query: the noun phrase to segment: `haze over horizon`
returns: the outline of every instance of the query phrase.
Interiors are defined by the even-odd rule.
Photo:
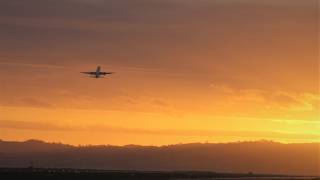
[[[51,144],[56,145],[54,144],[76,147],[89,147],[94,146],[92,147],[107,146],[120,147],[124,147],[128,146],[128,147],[132,146],[141,147],[162,147],[171,146],[182,145],[186,145],[201,144],[199,145],[208,144],[213,144],[211,145],[218,144],[239,144],[244,143],[242,144],[251,143],[255,143],[260,144],[258,143],[265,144],[263,143],[270,144],[281,144],[285,145],[304,144],[315,144],[315,145],[319,144],[320,145],[320,142],[314,142],[294,143],[289,143],[279,142],[271,140],[265,139],[255,140],[249,141],[251,140],[243,141],[238,141],[218,142],[207,142],[209,141],[203,142],[191,142],[185,143],[165,144],[160,145],[152,144],[148,145],[130,144],[117,145],[105,143],[106,144],[70,144],[59,141],[46,141],[39,139],[34,139],[16,140],[4,139],[0,138],[0,142],[19,143],[28,143]],[[319,148],[320,151],[320,146]]]
[[[105,144],[122,145],[127,144],[158,145],[199,142],[218,142],[251,141],[266,139],[286,143],[320,142],[319,101],[319,0],[302,1],[298,0],[58,0],[0,0],[0,139],[14,140],[39,139],[49,142],[61,142],[74,145],[83,144]],[[88,78],[78,72],[95,70],[98,65],[102,66],[102,70],[117,72],[113,75],[102,79]]]

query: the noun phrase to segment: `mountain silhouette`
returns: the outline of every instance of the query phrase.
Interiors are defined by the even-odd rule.
[[[270,141],[243,142],[227,143],[202,143],[182,144],[163,146],[158,147],[154,146],[140,146],[136,145],[118,146],[105,145],[93,146],[74,146],[57,143],[48,143],[37,140],[30,140],[23,142],[0,141],[0,167],[28,167],[32,161],[32,166],[47,168],[76,168],[97,169],[120,170],[190,170],[222,172],[243,173],[252,172],[256,173],[298,175],[320,175],[319,154],[320,143],[283,144]]]

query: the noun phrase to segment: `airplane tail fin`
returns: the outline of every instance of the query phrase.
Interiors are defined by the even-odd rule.
[[[99,66],[98,66],[96,71],[99,72],[101,71],[101,67]]]

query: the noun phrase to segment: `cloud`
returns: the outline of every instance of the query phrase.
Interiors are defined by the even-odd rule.
[[[30,63],[26,63],[12,62],[0,62],[0,65],[7,66],[18,66],[25,67],[34,68],[38,68],[55,69],[69,69],[68,67],[55,65],[47,64]]]
[[[292,92],[288,91],[288,92],[281,90],[270,90],[258,89],[238,88],[222,84],[210,84],[209,87],[214,93],[218,93],[227,98],[233,103],[252,102],[257,102],[264,103],[264,105],[284,110],[293,111],[312,111],[316,110],[319,103],[320,95],[312,93],[303,92],[297,93],[299,92]]]
[[[34,98],[24,98],[19,101],[23,104],[21,105],[27,105],[29,107],[53,107],[53,105],[44,101],[39,100]]]
[[[298,140],[298,139],[318,141],[320,138],[320,134],[308,134],[294,133],[270,131],[228,131],[210,130],[176,129],[144,129],[134,128],[114,127],[102,125],[76,126],[67,126],[38,122],[16,121],[0,120],[0,126],[2,129],[7,128],[7,129],[22,130],[50,131],[77,132],[75,131],[88,132],[92,132],[93,129],[96,132],[106,132],[119,133],[138,134],[151,135],[174,136],[197,136],[201,137],[205,136],[212,137],[235,137],[258,138],[263,138],[274,139],[272,138],[283,139]]]
[[[7,106],[24,107],[28,107],[45,108],[52,108],[56,107],[55,104],[50,102],[51,101],[40,99],[41,98],[27,97],[20,97],[22,98],[16,97],[10,97],[12,98],[4,97],[0,103],[0,106]]]
[[[71,131],[76,130],[75,128],[63,126],[56,125],[43,122],[20,121],[2,120],[0,120],[0,127],[3,128],[19,130],[28,130],[47,131]]]

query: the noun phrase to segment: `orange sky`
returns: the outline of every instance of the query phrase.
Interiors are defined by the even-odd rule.
[[[122,0],[63,0],[59,1],[47,0],[2,0],[0,6],[0,138],[11,140],[23,140],[32,138],[72,144],[132,144],[155,145],[196,142],[218,142],[267,139],[284,142],[320,142],[319,104],[319,44],[318,29],[319,21],[317,0],[302,1],[298,0],[184,0]],[[100,64],[105,71],[116,71],[116,74],[104,79],[93,79],[84,77],[78,72],[93,70]]]

